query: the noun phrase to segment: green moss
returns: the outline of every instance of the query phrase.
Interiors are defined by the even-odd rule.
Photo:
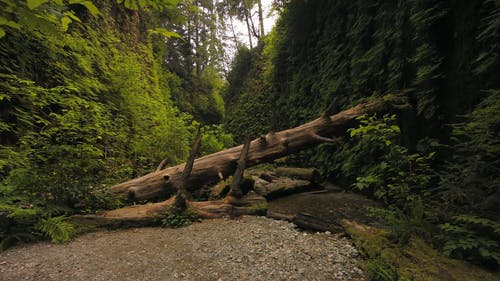
[[[257,171],[274,171],[276,167],[274,164],[270,163],[263,163],[255,166],[251,167],[250,171],[256,170]],[[277,160],[273,161],[276,162]]]
[[[251,214],[260,215],[265,215],[267,212],[268,206],[267,202],[264,202],[259,204],[253,205],[247,208],[247,209]]]
[[[346,231],[352,238],[357,248],[363,256],[367,258],[365,269],[370,273],[374,280],[437,280],[490,281],[499,280],[499,275],[465,262],[448,258],[443,255],[433,248],[423,240],[418,238],[412,238],[406,246],[402,247],[392,243],[388,238],[388,231],[378,228],[364,225],[354,222],[345,220],[342,222]],[[380,276],[392,276],[390,270],[395,272],[396,279],[386,278]]]
[[[193,209],[189,208],[185,210],[179,211],[173,208],[168,208],[165,212],[165,214],[159,217],[162,227],[168,227],[173,228],[184,227],[190,225],[194,222],[199,222],[201,220],[197,213]]]

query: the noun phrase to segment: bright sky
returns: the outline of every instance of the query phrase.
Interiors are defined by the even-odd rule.
[[[271,31],[276,19],[276,12],[270,16],[269,14],[271,10],[271,6],[272,0],[262,0],[263,9],[264,13],[264,29],[266,34]],[[235,30],[239,39],[247,46],[249,46],[248,33],[246,23],[242,21],[234,21],[235,26]],[[253,11],[254,15],[253,17],[255,25],[259,26],[258,17],[258,9],[256,5]],[[254,45],[257,40],[253,40]]]
[[[272,9],[271,6],[273,0],[262,0],[264,19],[264,29],[266,34],[270,32],[274,25],[277,18],[277,13],[275,10],[272,14],[270,13]],[[236,19],[234,19],[233,24],[234,24],[235,32],[240,42],[244,44],[248,47],[250,47],[248,36],[248,32],[247,27],[245,21],[239,21]],[[225,42],[227,45],[225,51],[229,58],[232,60],[236,54],[236,48],[232,40],[228,40]],[[253,15],[254,25],[256,25],[256,28],[259,28],[258,11],[257,4],[252,11]],[[257,39],[253,37],[252,41],[254,48],[257,41]],[[226,65],[225,67],[227,68],[230,66]]]

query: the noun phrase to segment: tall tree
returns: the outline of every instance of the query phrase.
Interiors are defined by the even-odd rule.
[[[257,1],[258,7],[258,11],[260,27],[260,38],[263,38],[265,34],[264,27],[264,18],[263,14],[262,1],[260,0]]]

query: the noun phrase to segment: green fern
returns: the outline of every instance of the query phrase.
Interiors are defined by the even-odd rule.
[[[496,267],[500,266],[500,246],[498,242],[500,239],[500,224],[494,221],[471,215],[461,215],[453,218],[452,221],[440,225],[441,233],[435,237],[443,243],[443,253],[451,257],[460,258]]]
[[[72,224],[66,222],[66,217],[62,216],[58,216],[60,217],[55,217],[41,220],[37,227],[42,233],[51,238],[53,242],[60,243],[68,242],[74,234],[74,228]]]

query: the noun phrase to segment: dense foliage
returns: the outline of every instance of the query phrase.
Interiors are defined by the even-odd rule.
[[[258,48],[240,51],[230,75],[225,97],[227,105],[227,126],[238,140],[248,135],[248,126],[234,126],[234,120],[260,120],[259,124],[252,123],[250,131],[255,134],[292,127],[317,117],[323,112],[334,114],[361,101],[393,94],[404,95],[413,109],[400,111],[393,115],[381,117],[367,116],[359,120],[359,127],[351,130],[340,143],[322,145],[298,156],[301,163],[319,167],[325,177],[377,198],[385,204],[385,209],[373,210],[374,214],[385,219],[392,227],[395,239],[403,244],[412,235],[442,237],[434,240],[449,255],[496,267],[499,263],[498,224],[500,186],[498,181],[500,125],[499,80],[496,73],[500,62],[499,50],[500,34],[500,4],[496,1],[342,1],[292,1],[283,5],[280,17],[275,27]]]
[[[165,37],[154,32],[153,19],[158,17],[155,11],[135,10],[135,5],[160,4],[169,9],[174,1],[125,1],[124,5],[111,1],[96,2],[80,1],[78,5],[65,5],[55,1],[27,1],[27,6],[13,4],[1,14],[20,24],[17,28],[12,29],[0,39],[0,236],[3,247],[18,240],[25,241],[46,235],[59,242],[67,241],[72,228],[64,220],[51,217],[81,212],[86,213],[101,208],[113,208],[123,203],[107,192],[106,186],[152,171],[162,159],[167,159],[167,164],[172,165],[184,161],[199,123],[211,124],[202,119],[197,120],[191,115],[180,111],[172,100],[173,95],[178,94],[174,74],[164,67],[161,54],[153,49],[153,45],[166,41]],[[221,126],[206,126],[202,153],[210,153],[232,144],[232,139]],[[62,9],[75,20],[72,25],[60,27],[60,22],[46,22],[48,29],[28,25],[34,18],[45,17],[52,18],[52,12]],[[203,80],[214,83],[210,73],[204,71]]]
[[[264,34],[262,2],[258,0],[116,0],[98,1],[76,0],[0,0],[0,186],[0,249],[16,242],[46,237],[58,242],[68,241],[76,231],[67,219],[68,215],[118,207],[125,203],[107,192],[108,185],[151,172],[162,159],[170,166],[184,161],[195,133],[200,126],[204,132],[200,154],[206,155],[267,132],[293,127],[325,113],[333,114],[362,101],[397,95],[411,106],[407,109],[358,118],[357,125],[336,142],[325,144],[289,158],[319,168],[325,177],[380,201],[384,207],[370,210],[374,215],[385,220],[391,231],[390,240],[398,246],[408,244],[415,235],[431,241],[447,255],[495,268],[500,264],[499,225],[500,179],[500,80],[497,76],[500,65],[500,2],[495,0],[454,1],[448,0],[369,1],[358,0],[273,1],[280,16],[272,33]],[[368,266],[375,279],[392,280],[397,278],[397,270],[387,260],[373,259]],[[166,214],[161,223],[167,226],[183,226],[198,218],[189,212]],[[245,47],[234,32],[233,18],[246,24],[250,48]],[[231,65],[225,48],[232,44],[238,51]],[[221,40],[222,29],[229,29],[232,35]]]

